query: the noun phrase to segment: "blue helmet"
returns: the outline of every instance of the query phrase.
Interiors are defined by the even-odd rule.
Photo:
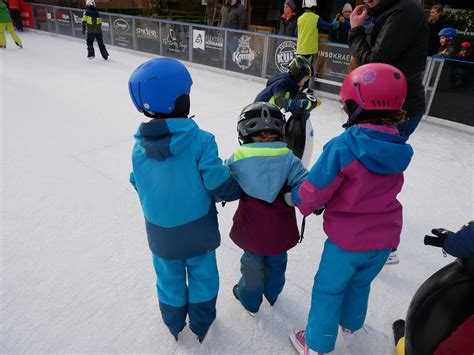
[[[138,111],[145,112],[153,114],[157,113],[166,114],[173,112],[175,108],[176,100],[183,95],[189,95],[192,83],[191,77],[185,66],[177,60],[169,58],[157,58],[148,61],[140,65],[132,74],[129,80],[129,92],[133,102]]]
[[[443,36],[451,40],[455,40],[457,36],[457,31],[455,28],[449,27],[445,27],[447,28],[443,28],[438,34],[438,36]]]

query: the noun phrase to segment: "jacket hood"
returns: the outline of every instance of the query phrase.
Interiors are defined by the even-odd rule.
[[[192,119],[186,118],[175,118],[171,119],[156,119],[146,123],[142,123],[134,137],[137,143],[147,157],[159,160],[163,160],[169,157],[177,156],[188,146],[199,131],[197,124]]]
[[[9,14],[8,9],[5,3],[1,2],[0,3],[0,14],[8,14],[8,12]]]
[[[266,87],[268,87],[272,85],[274,83],[281,80],[285,80],[289,82],[291,86],[290,87],[296,86],[297,84],[296,80],[292,78],[288,71],[283,73],[270,77],[267,82]]]
[[[407,138],[399,135],[397,129],[367,124],[349,127],[343,134],[343,139],[350,150],[357,158],[369,171],[380,174],[397,174],[403,172],[408,166],[411,160],[413,153],[412,147],[406,143]]]
[[[250,196],[265,201],[272,204],[285,184],[288,177],[281,172],[288,171],[284,167],[290,165],[292,155],[284,142],[270,142],[268,143],[252,143],[242,145],[231,158],[226,162],[232,174],[239,184],[243,191]],[[253,156],[255,149],[259,155]]]

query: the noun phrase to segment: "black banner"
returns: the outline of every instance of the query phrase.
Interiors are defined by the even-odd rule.
[[[32,10],[34,18],[35,29],[44,31],[48,31],[48,22],[46,10],[46,7],[37,5],[35,4],[31,4],[32,6]]]
[[[190,27],[185,25],[168,23],[161,23],[161,30],[162,55],[169,57],[187,61],[189,60],[189,45]]]
[[[224,60],[224,40],[225,32],[222,30],[199,27],[193,27],[193,33],[192,50],[193,62],[219,68],[223,68]]]
[[[67,9],[58,8],[54,8],[54,10],[57,26],[58,33],[63,35],[72,36],[73,34],[72,30],[72,26],[71,11]]]
[[[101,30],[102,28],[103,39],[104,43],[108,44],[112,44],[112,33],[111,28],[112,28],[110,16],[106,13],[100,13],[102,19],[102,23]]]
[[[429,113],[429,116],[433,116],[439,118],[472,126],[474,126],[474,117],[470,109],[472,102],[474,86],[474,63],[457,61],[445,60],[442,71]]]
[[[316,65],[316,77],[330,81],[342,83],[349,71],[351,57],[349,49],[347,46],[339,46],[339,45],[327,42],[321,42],[319,50]]]
[[[296,40],[293,40],[281,38],[269,37],[268,45],[269,45],[268,53],[267,58],[266,77],[270,77],[283,72],[287,72],[289,63],[291,62],[296,55]]]
[[[116,16],[111,16],[113,37],[114,45],[117,46],[126,48],[133,49],[133,40],[132,23],[132,19]],[[103,21],[103,30],[105,30],[104,21],[106,18]]]
[[[76,10],[72,10],[72,22],[74,29],[75,37],[80,38],[84,38],[85,40],[85,36],[86,35],[82,34],[82,17],[84,13],[84,11]]]
[[[137,41],[137,50],[141,51],[155,54],[160,55],[160,33],[159,22],[155,21],[141,20],[136,19],[135,24],[135,34]]]
[[[232,71],[246,74],[261,77],[262,75],[262,66],[264,47],[264,36],[245,33],[235,33],[228,30],[227,37],[227,46],[226,69]]]

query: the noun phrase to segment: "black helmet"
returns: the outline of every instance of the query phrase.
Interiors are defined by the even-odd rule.
[[[290,62],[289,67],[289,73],[292,78],[296,81],[298,82],[304,78],[306,76],[312,77],[313,76],[313,72],[311,64],[307,58],[303,56],[298,55]]]
[[[255,102],[245,107],[240,114],[237,126],[238,135],[240,140],[245,142],[248,137],[264,130],[267,130],[283,137],[284,133],[285,119],[284,115],[280,111],[277,106],[274,105],[267,102]]]

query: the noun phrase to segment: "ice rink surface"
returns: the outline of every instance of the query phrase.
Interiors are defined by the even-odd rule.
[[[144,116],[135,111],[128,94],[127,82],[132,71],[151,56],[108,46],[111,60],[86,60],[86,42],[39,32],[20,33],[25,49],[18,49],[8,37],[8,48],[0,50],[1,164],[0,353],[119,353],[198,354],[295,354],[287,336],[292,328],[305,326],[313,281],[325,238],[320,217],[313,216],[307,219],[304,242],[289,252],[286,287],[274,307],[264,303],[256,317],[252,319],[232,296],[231,288],[238,280],[240,251],[228,237],[236,204],[218,205],[222,244],[217,251],[220,277],[217,318],[201,346],[187,328],[181,333],[179,343],[174,340],[162,322],[156,297],[155,276],[145,234],[144,221],[137,195],[128,182],[133,135]],[[391,331],[392,321],[404,317],[412,295],[426,278],[453,259],[442,255],[441,250],[423,246],[423,236],[436,226],[456,230],[473,217],[473,134],[423,121],[410,140],[416,153],[405,175],[405,185],[399,198],[404,207],[404,227],[399,250],[400,264],[384,268],[372,287],[365,330],[350,351],[339,338],[335,354],[391,354],[394,348]],[[236,121],[241,110],[264,86],[264,80],[237,76],[187,63],[194,82],[191,93],[191,113],[202,128],[215,134],[221,156],[224,160],[237,148]],[[325,142],[342,131],[343,115],[338,102],[323,98],[323,104],[311,114],[315,134],[314,163]]]

